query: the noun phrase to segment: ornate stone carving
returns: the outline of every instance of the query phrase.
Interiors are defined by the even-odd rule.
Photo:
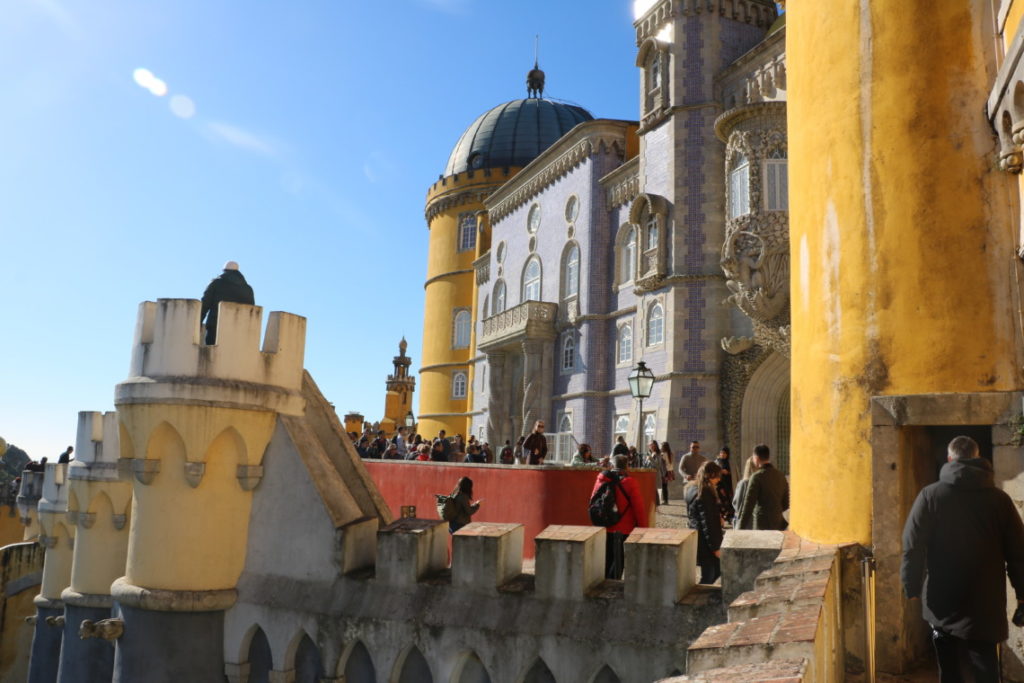
[[[485,319],[477,348],[484,350],[526,338],[537,338],[552,339],[556,336],[554,326],[557,316],[558,304],[549,302],[528,301]]]
[[[264,468],[260,465],[237,465],[236,475],[240,483],[243,490],[248,491],[254,490],[261,480],[264,473]]]
[[[110,618],[97,621],[83,620],[80,625],[79,632],[80,639],[98,638],[108,641],[114,641],[120,638],[124,632],[124,621],[119,618]]]
[[[121,530],[125,527],[127,520],[127,514],[112,514],[112,521],[113,525],[116,530]]]
[[[57,616],[50,616],[45,618],[45,622],[48,626],[62,628],[65,624],[65,619],[64,615],[59,615]]]
[[[91,529],[95,522],[97,516],[95,512],[89,513],[83,513],[79,512],[77,515],[77,524],[85,529]]]
[[[722,348],[730,353],[742,353],[756,344],[778,351],[788,358],[790,353],[789,294],[789,238],[788,211],[766,210],[762,193],[764,185],[763,175],[767,159],[774,155],[784,160],[788,151],[783,128],[764,127],[765,123],[774,123],[774,116],[763,121],[753,118],[744,120],[744,130],[735,130],[729,135],[726,156],[726,179],[733,166],[733,160],[742,154],[748,161],[749,212],[727,220],[720,264],[730,293],[723,303],[734,305],[752,320],[755,334],[748,342],[732,338],[722,339]],[[764,109],[766,114],[775,110]]]
[[[205,473],[205,463],[199,462],[184,462],[184,469],[185,479],[191,488],[196,488],[200,484]]]
[[[131,461],[132,470],[138,482],[144,485],[150,485],[160,470],[160,460],[154,459],[136,459]]]

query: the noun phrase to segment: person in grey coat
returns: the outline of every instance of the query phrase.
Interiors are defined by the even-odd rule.
[[[942,683],[968,680],[963,671],[971,671],[976,682],[995,683],[1000,678],[997,644],[1008,639],[1006,581],[1007,576],[1016,593],[1017,607],[1013,623],[1024,624],[1024,525],[1011,497],[995,485],[992,464],[980,457],[978,444],[967,436],[957,436],[947,447],[947,462],[941,469],[938,482],[928,485],[918,494],[904,528],[901,578],[907,598],[921,598],[923,616],[930,626]]]
[[[770,451],[768,446],[762,444],[754,447],[754,457],[759,467],[758,471],[751,476],[740,508],[737,512],[738,526],[742,529],[765,530],[785,530],[788,525],[783,514],[789,507],[789,485],[785,476],[770,463]]]
[[[733,513],[733,517],[731,521],[736,529],[741,529],[737,514],[742,505],[750,480],[754,473],[760,469],[756,461],[755,456],[751,455],[746,461],[743,472],[743,478],[738,482],[732,499]]]

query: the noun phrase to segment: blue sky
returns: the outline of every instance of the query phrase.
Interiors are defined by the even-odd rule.
[[[579,103],[599,117],[636,119],[638,90],[629,0],[457,0],[331,1],[153,0],[6,0],[0,7],[0,283],[4,331],[0,338],[0,436],[38,457],[55,455],[74,440],[77,410],[113,410],[113,386],[126,377],[138,302],[164,297],[198,298],[226,259],[238,260],[265,311],[285,310],[309,317],[305,364],[340,414],[355,409],[375,420],[382,415],[384,381],[403,334],[417,369],[420,349],[427,231],[423,216],[423,199],[461,133],[480,113],[501,102],[525,96],[525,73],[532,66],[534,34],[541,35],[540,62],[548,77],[547,96]]]

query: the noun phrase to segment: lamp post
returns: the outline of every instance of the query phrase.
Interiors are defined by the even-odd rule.
[[[411,432],[416,422],[415,414],[411,411],[406,414],[405,420],[405,426],[409,428],[410,432]]]
[[[628,378],[631,396],[639,401],[639,438],[637,444],[637,452],[640,453],[643,446],[642,442],[644,438],[643,425],[644,418],[643,411],[643,400],[650,396],[655,378],[653,373],[646,365],[644,361],[638,361],[637,366],[633,369]]]

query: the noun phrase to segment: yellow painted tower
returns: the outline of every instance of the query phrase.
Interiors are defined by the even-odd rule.
[[[408,344],[404,337],[399,344],[399,355],[393,358],[394,372],[388,376],[386,384],[385,405],[384,415],[379,427],[384,430],[388,437],[392,436],[399,427],[406,426],[407,417],[412,411],[412,401],[415,388],[415,378],[409,375],[411,360],[406,354]]]
[[[444,172],[427,193],[425,216],[430,232],[425,296],[418,432],[430,438],[443,429],[450,435],[468,435],[473,404],[476,327],[484,318],[504,310],[510,286],[517,292],[520,283],[501,279],[501,275],[487,272],[487,259],[480,259],[492,246],[483,200],[576,125],[593,117],[580,107],[542,98],[545,74],[535,65],[528,75],[529,98],[502,103],[481,115],[461,136],[451,154]],[[479,302],[477,291],[489,292]]]

